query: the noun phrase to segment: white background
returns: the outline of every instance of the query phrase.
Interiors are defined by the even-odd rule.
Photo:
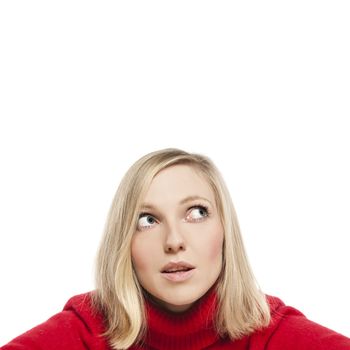
[[[122,176],[131,164],[144,154],[165,147],[176,147],[205,154],[212,158],[223,174],[231,191],[252,265],[263,290],[298,308],[313,320],[349,336],[350,288],[349,279],[350,195],[349,138],[350,56],[350,14],[348,1],[139,1],[0,1],[0,150],[1,154],[0,209],[0,345],[61,310],[69,296],[92,290],[94,259],[112,197]]]

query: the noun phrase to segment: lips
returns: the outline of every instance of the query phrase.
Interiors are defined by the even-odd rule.
[[[171,262],[167,264],[161,269],[161,273],[168,273],[185,272],[194,269],[194,266],[186,262],[182,261],[178,262]]]
[[[194,266],[186,262],[182,261],[178,262],[171,262],[166,265],[162,268],[161,273],[162,277],[166,279],[168,282],[173,283],[185,283],[190,280],[193,275],[194,275],[196,270]]]

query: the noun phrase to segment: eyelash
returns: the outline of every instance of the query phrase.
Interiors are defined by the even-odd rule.
[[[200,221],[204,218],[210,216],[211,214],[209,210],[208,206],[201,204],[195,204],[187,209],[187,211],[194,209],[198,209],[203,210],[206,212],[206,215],[201,218],[193,219],[192,221],[196,222]],[[149,216],[150,216],[155,219],[154,215],[151,214],[146,212],[141,212],[139,216],[139,221],[142,217]],[[147,225],[146,228],[142,228],[145,229],[147,229]]]
[[[206,213],[206,215],[202,218],[207,217],[208,217],[210,213],[209,212],[209,208],[207,206],[200,204],[192,206],[187,210],[197,209],[204,210]],[[199,221],[203,219],[201,218],[197,219],[194,219],[194,221]]]

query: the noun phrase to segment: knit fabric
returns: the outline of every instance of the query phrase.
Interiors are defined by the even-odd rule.
[[[146,339],[146,344],[152,348],[159,349],[166,349],[173,350],[180,349],[184,350],[199,349],[204,349],[213,344],[219,339],[214,329],[214,319],[216,303],[215,293],[211,291],[192,307],[191,309],[184,313],[172,313],[162,310],[150,301],[147,302],[146,307],[148,323],[148,331]]]
[[[130,350],[160,349],[169,350],[197,350],[201,349],[242,350],[350,350],[350,339],[307,319],[302,313],[295,309],[287,306],[278,298],[268,296],[272,318],[270,325],[266,328],[241,339],[233,341],[228,338],[219,338],[214,329],[214,322],[216,306],[216,296],[214,292],[210,291],[185,313],[177,314],[165,311],[149,300],[146,301],[147,328],[147,334],[142,344],[132,346]],[[45,322],[11,341],[0,349],[5,350],[57,350],[61,349],[70,350],[111,350],[105,337],[101,336],[104,330],[104,320],[98,313],[94,312],[91,306],[91,292],[73,297],[69,300],[62,311]]]

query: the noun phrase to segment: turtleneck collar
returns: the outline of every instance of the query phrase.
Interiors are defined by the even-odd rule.
[[[186,311],[181,313],[175,313],[162,309],[146,297],[146,313],[148,329],[145,343],[150,347],[156,349],[179,350],[200,349],[205,348],[214,343],[218,340],[218,336],[214,328],[214,322],[217,304],[216,293],[215,288],[211,288],[208,292]]]

